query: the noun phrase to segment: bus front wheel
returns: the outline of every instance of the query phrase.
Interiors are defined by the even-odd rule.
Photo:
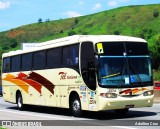
[[[19,110],[23,110],[24,105],[23,104],[23,99],[21,94],[19,93],[17,96],[17,106]]]
[[[78,117],[80,117],[82,114],[81,105],[79,97],[77,95],[75,96],[71,99],[70,107],[71,113],[72,111],[73,116]]]

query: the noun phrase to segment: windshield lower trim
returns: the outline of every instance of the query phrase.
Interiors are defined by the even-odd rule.
[[[147,58],[151,56],[146,55],[134,56],[101,56],[100,54],[100,57],[104,58],[102,57],[111,58],[117,58],[124,57],[122,58],[126,57],[129,58],[132,57],[130,58],[134,57],[139,58],[146,57]]]

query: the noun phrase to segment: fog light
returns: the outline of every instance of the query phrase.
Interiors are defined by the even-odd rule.
[[[151,91],[147,91],[142,94],[145,96],[149,96],[153,95],[153,90],[149,90]]]
[[[149,103],[152,101],[148,100],[148,104]]]
[[[108,103],[108,107],[109,106],[112,104]]]
[[[117,98],[117,94],[113,93],[101,93],[100,96],[106,98]]]

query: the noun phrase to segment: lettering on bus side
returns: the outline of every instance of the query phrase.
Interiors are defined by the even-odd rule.
[[[67,75],[67,72],[59,72],[60,78],[60,80],[73,79],[77,79],[79,77],[71,75]]]

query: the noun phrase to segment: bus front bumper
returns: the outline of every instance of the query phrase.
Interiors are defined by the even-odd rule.
[[[110,98],[104,98],[100,96],[99,97],[99,108],[98,106],[99,111],[107,110],[118,109],[131,108],[146,107],[151,107],[153,104],[154,95],[149,96],[145,96],[141,95],[141,96],[129,98],[124,97]]]

